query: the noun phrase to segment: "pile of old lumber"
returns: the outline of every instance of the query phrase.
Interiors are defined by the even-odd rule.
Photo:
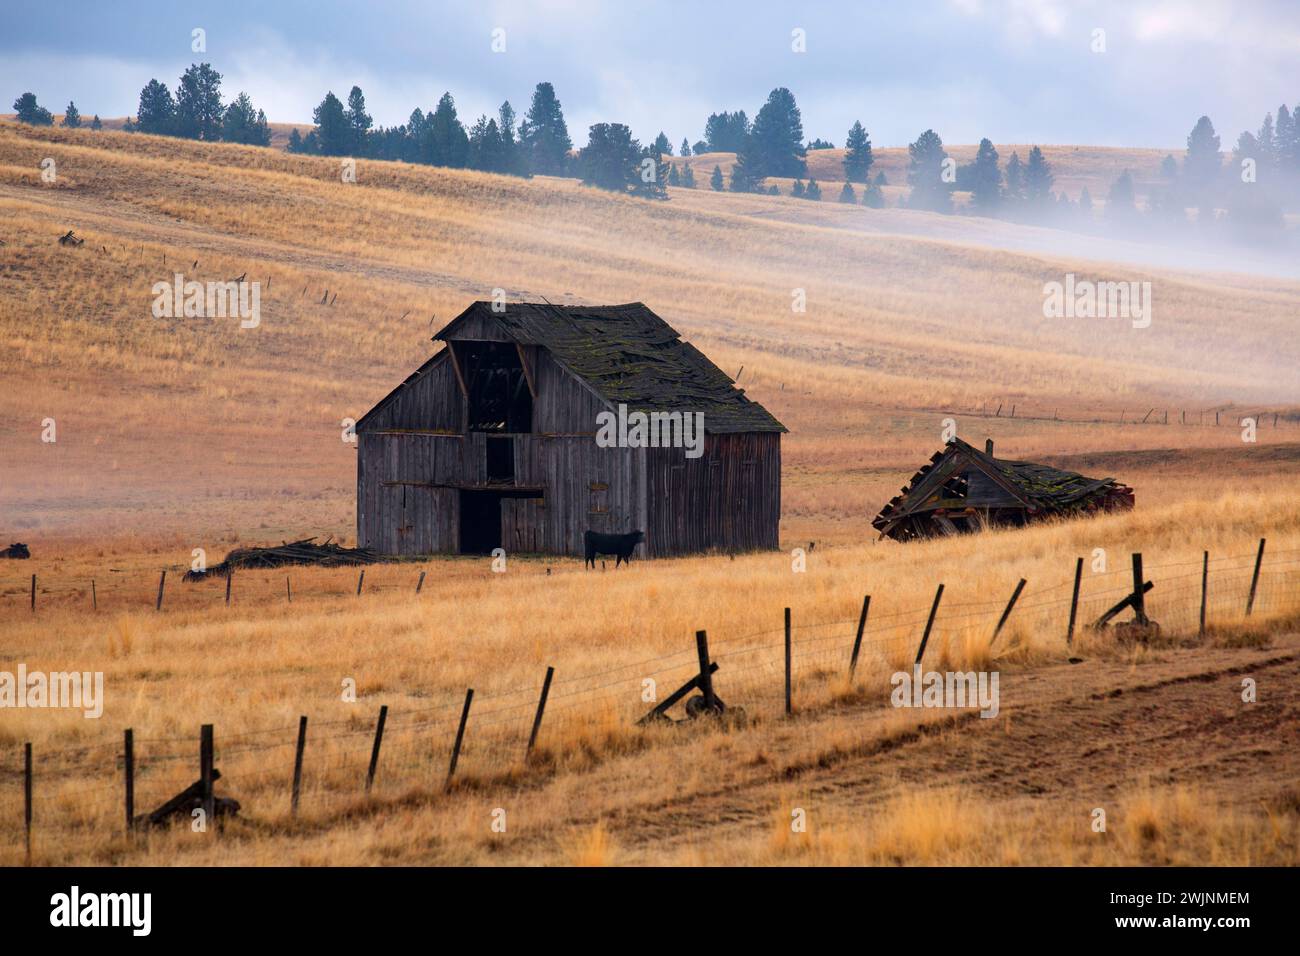
[[[354,566],[375,563],[383,559],[370,549],[343,547],[327,539],[318,545],[313,537],[276,546],[232,549],[221,563],[202,571],[187,571],[183,580],[199,580],[211,575],[223,576],[236,569],[266,569],[292,565],[311,565],[325,567]]]

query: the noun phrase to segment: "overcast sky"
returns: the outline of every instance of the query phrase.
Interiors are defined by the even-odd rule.
[[[226,98],[246,90],[272,121],[306,122],[327,89],[344,98],[353,84],[361,85],[376,124],[395,125],[450,90],[466,124],[508,98],[522,116],[537,81],[554,83],[576,145],[584,145],[588,125],[601,121],[627,123],[644,142],[663,129],[673,143],[701,138],[710,111],[744,109],[752,118],[772,87],[788,86],[802,109],[805,134],[842,144],[848,125],[860,118],[877,146],[903,145],[931,126],[949,143],[993,141],[1181,148],[1198,115],[1209,114],[1228,149],[1242,129],[1256,130],[1265,112],[1300,101],[1300,2],[1280,0],[1153,2],[1096,0],[915,0],[908,2],[705,3],[572,0],[343,3],[338,0],[111,3],[43,1],[8,5],[0,38],[0,107],[29,89],[56,114],[72,99],[86,117],[134,115],[141,87],[154,76],[173,86],[188,63],[206,60],[223,74]],[[193,29],[206,30],[206,54],[191,52]],[[806,53],[792,51],[792,30],[806,34]],[[495,28],[504,29],[505,53],[491,51]],[[1093,52],[1095,30],[1104,30],[1105,52]]]

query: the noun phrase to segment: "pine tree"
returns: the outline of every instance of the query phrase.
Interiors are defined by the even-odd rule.
[[[723,191],[724,187],[724,181],[720,166],[716,165],[711,177],[710,182],[711,188],[715,191]]]
[[[864,190],[863,201],[864,205],[871,208],[884,208],[885,201],[882,189],[877,183],[874,182]]]
[[[673,150],[671,144],[663,131],[661,131],[652,143],[651,149],[662,156],[673,156]]]
[[[859,121],[855,121],[847,135],[845,156],[843,162],[846,178],[850,182],[866,183],[873,163],[871,144],[867,134]]]
[[[1295,114],[1300,112],[1300,103],[1294,113],[1290,112],[1284,103],[1278,110],[1275,131],[1275,149],[1277,165],[1282,169],[1294,172],[1300,172],[1300,122]]]
[[[92,119],[90,128],[94,131],[98,131],[102,129],[102,122],[98,114],[95,114]]]
[[[314,147],[308,151],[329,156],[340,156],[349,154],[351,144],[351,131],[342,102],[330,90],[313,112],[314,130],[307,136],[313,138]]]
[[[31,125],[42,126],[49,126],[53,124],[53,117],[49,111],[38,104],[36,96],[29,91],[20,95],[14,102],[13,106],[18,121]]]
[[[680,156],[684,157],[688,157],[692,155],[692,151],[687,138],[684,137],[681,144],[679,151]]]
[[[751,131],[738,154],[738,158],[743,158],[753,178],[758,181],[768,176],[791,177],[805,175],[806,167],[801,116],[793,95],[786,87],[773,89],[755,119]]]
[[[726,112],[711,114],[706,121],[703,149],[698,142],[693,150],[696,155],[708,152],[725,152],[738,153],[750,133],[750,122],[742,109],[733,113]]]
[[[70,101],[66,109],[61,125],[66,128],[80,128],[82,124],[80,114],[76,107],[74,102]]]
[[[684,165],[681,181],[683,188],[694,189],[696,184],[691,164],[689,162]]]
[[[1012,155],[1006,166],[1005,177],[1005,188],[1004,195],[1007,202],[1014,204],[1024,200],[1024,167],[1016,151]]]
[[[1184,177],[1191,201],[1204,211],[1213,207],[1221,170],[1220,141],[1208,116],[1201,116],[1187,139],[1187,151],[1183,164]]]
[[[1171,155],[1166,155],[1161,164],[1161,174],[1166,180],[1171,182],[1177,179],[1178,173],[1178,165],[1176,159]]]
[[[1276,161],[1276,142],[1273,117],[1271,113],[1267,113],[1261,126],[1255,137],[1258,154],[1258,159],[1272,166]]]
[[[792,186],[790,195],[795,198],[803,198],[805,191],[804,185],[801,179],[796,178]]]
[[[756,175],[752,165],[752,160],[744,149],[736,157],[732,167],[729,182],[729,190],[733,192],[754,192],[763,190],[763,177]]]
[[[629,187],[638,188],[643,181],[640,176],[642,153],[640,145],[631,135],[630,129],[624,124],[597,123],[590,127],[588,144],[580,151],[578,159],[583,184],[614,191],[626,191]]]
[[[1136,214],[1135,196],[1132,176],[1126,169],[1112,185],[1109,190],[1105,209],[1106,217],[1116,221],[1124,221],[1132,219]]]
[[[345,115],[350,131],[350,153],[355,156],[361,156],[368,155],[367,144],[367,138],[373,122],[371,116],[366,112],[365,97],[359,86],[354,85],[351,89],[348,99],[348,106]]]
[[[821,197],[821,190],[815,179],[810,178],[805,191],[804,198],[813,201],[820,201]]]
[[[462,168],[468,163],[469,139],[463,126],[459,121],[453,97],[449,92],[445,92],[427,121],[422,149],[423,160],[431,165]]]
[[[838,201],[842,203],[857,204],[857,197],[852,185],[846,180],[843,185]]]
[[[240,92],[226,109],[223,119],[221,137],[224,141],[252,145],[269,146],[271,137],[269,127],[264,112],[255,110],[250,98],[246,93]]]
[[[950,184],[943,181],[944,165],[948,157],[940,138],[933,130],[927,129],[916,141],[909,145],[909,165],[908,180],[911,187],[909,205],[914,208],[943,212],[951,212],[951,193]]]
[[[219,138],[224,114],[220,93],[221,75],[207,63],[191,64],[179,80],[176,96],[176,123],[177,135],[188,138],[212,141]]]
[[[170,90],[158,80],[152,78],[142,90],[139,99],[135,129],[144,133],[167,135],[173,134],[175,127],[175,104]]]
[[[1024,171],[1024,189],[1026,201],[1033,207],[1040,210],[1045,210],[1052,199],[1052,190],[1054,179],[1049,163],[1045,159],[1039,147],[1034,145],[1030,150],[1029,159]]]
[[[984,137],[980,142],[970,173],[971,182],[970,186],[972,204],[981,211],[992,215],[1000,206],[1002,199],[1002,175],[999,165],[999,154],[990,139]]]
[[[568,152],[572,146],[561,107],[551,82],[538,83],[533,95],[531,105],[519,132],[520,142],[528,158],[529,166],[536,173],[548,175],[561,175],[565,173]]]
[[[674,187],[679,187],[681,183],[681,179],[676,165],[674,163],[670,168],[668,176],[668,185]]]
[[[293,127],[291,131],[287,148],[288,153],[302,153],[304,150],[302,137],[297,127]]]

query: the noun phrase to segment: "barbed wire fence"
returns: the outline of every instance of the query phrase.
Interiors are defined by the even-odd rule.
[[[504,782],[517,784],[567,764],[577,766],[655,745],[654,734],[673,734],[671,721],[645,719],[666,700],[665,686],[711,693],[752,721],[780,720],[848,697],[880,716],[889,712],[889,675],[918,666],[980,670],[1000,657],[1031,664],[1044,649],[1099,636],[1089,625],[1139,591],[1127,568],[1079,574],[1081,559],[1073,576],[1037,587],[1022,581],[1010,596],[943,604],[942,587],[928,606],[881,612],[868,595],[859,616],[812,621],[788,608],[781,626],[714,638],[675,652],[582,674],[539,673],[537,683],[483,694],[449,695],[424,707],[366,708],[339,720],[310,720],[221,734],[209,725],[204,734],[135,737],[132,730],[94,743],[34,751],[30,742],[0,755],[0,830],[31,859],[35,828],[56,820],[60,840],[88,839],[106,831],[130,837],[148,816],[135,810],[161,806],[190,787],[212,820],[216,789],[232,795],[263,824],[291,826],[297,820],[323,826],[376,803]],[[1300,618],[1300,549],[1266,554],[1263,539],[1257,552],[1151,566],[1134,565],[1155,584],[1135,605],[1160,626],[1161,640],[1193,641],[1211,632],[1283,627]],[[1002,710],[1060,699],[1060,692],[1038,694],[1028,665],[1019,684],[1003,682]],[[700,677],[714,667],[707,688]]]

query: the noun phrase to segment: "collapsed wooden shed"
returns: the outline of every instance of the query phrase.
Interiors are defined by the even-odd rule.
[[[1133,489],[1112,478],[1094,479],[1046,465],[995,458],[991,439],[983,452],[955,437],[915,474],[907,486],[884,506],[872,523],[882,536],[902,541],[974,530],[987,526],[1021,525],[1055,516],[1131,509],[1134,505]]]
[[[780,435],[786,428],[643,303],[588,307],[527,303],[497,305],[475,302],[434,337],[445,346],[357,422],[358,545],[383,554],[488,553],[499,547],[515,552],[581,555],[583,532],[620,533],[645,531],[635,556],[681,555],[713,550],[731,552],[777,548],[780,511]],[[703,415],[703,454],[689,458],[681,447],[601,447],[596,440],[600,413],[618,413],[620,406],[629,412]]]

